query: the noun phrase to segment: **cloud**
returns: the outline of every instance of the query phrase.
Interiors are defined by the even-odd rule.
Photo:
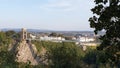
[[[44,4],[39,7],[42,9],[50,10],[54,10],[58,11],[56,10],[61,11],[72,11],[76,9],[77,9],[78,5],[77,7],[78,4],[76,3],[79,1],[75,0],[50,0],[49,2]]]

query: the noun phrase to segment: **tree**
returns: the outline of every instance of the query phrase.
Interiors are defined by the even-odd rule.
[[[100,38],[102,41],[101,45],[98,48],[98,50],[104,50],[109,57],[108,59],[116,64],[118,64],[120,61],[120,0],[94,0],[95,4],[95,7],[90,10],[93,12],[94,16],[90,18],[89,17],[90,25],[91,27],[96,29],[94,31],[97,35],[98,31],[105,30],[106,33]]]
[[[50,53],[47,54],[49,58],[49,60],[53,61],[52,62],[52,64],[50,64],[51,68],[80,68],[80,61],[83,56],[84,56],[84,52],[81,50],[83,49],[81,49],[73,43],[63,42],[63,43],[59,45],[58,43],[54,48],[53,46],[55,45],[52,45],[52,47],[48,52]]]
[[[16,32],[12,30],[8,30],[10,31],[6,31],[6,36],[9,36],[7,37],[12,36],[15,34],[16,34]]]
[[[48,36],[52,36],[57,37],[59,35],[57,33],[53,32]]]
[[[1,44],[5,43],[6,37],[6,36],[4,32],[0,32],[0,44]]]
[[[0,32],[0,46],[4,46],[9,44],[10,43],[10,39],[8,39],[8,38],[5,33],[6,32]]]
[[[72,40],[72,37],[70,36],[66,36],[65,39],[68,40]]]

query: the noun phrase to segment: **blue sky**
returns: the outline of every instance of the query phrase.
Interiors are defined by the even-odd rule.
[[[25,28],[40,29],[57,30],[75,30],[79,31],[88,30],[94,30],[90,28],[88,20],[92,15],[92,11],[91,13],[90,9],[95,6],[94,5],[93,0],[0,0],[0,28],[20,28],[24,27]]]

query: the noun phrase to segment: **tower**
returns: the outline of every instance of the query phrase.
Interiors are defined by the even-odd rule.
[[[23,28],[22,27],[21,34],[21,40],[27,40],[27,29]]]

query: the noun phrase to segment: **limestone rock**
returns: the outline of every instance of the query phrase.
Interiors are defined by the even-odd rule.
[[[37,50],[35,46],[35,45],[28,43],[25,42],[27,41],[22,41],[17,47],[15,53],[16,51],[16,61],[19,62],[24,62],[25,63],[30,62],[32,66],[33,65],[37,65],[39,62],[38,61],[39,57],[38,59],[36,52],[37,54]]]

